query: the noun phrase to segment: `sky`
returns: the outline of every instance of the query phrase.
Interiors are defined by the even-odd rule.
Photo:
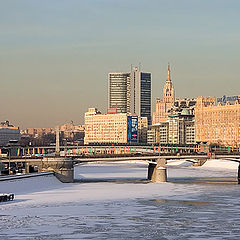
[[[108,72],[119,71],[124,72],[130,70],[130,65],[137,66],[141,61],[142,71],[152,72],[152,109],[155,110],[155,101],[157,97],[162,97],[163,86],[167,76],[167,65],[170,61],[172,79],[177,97],[215,96],[220,97],[224,95],[240,95],[240,30],[239,26],[240,18],[240,0],[95,0],[0,0],[0,100],[1,104],[0,121],[8,120],[15,125],[21,128],[34,127],[52,127],[72,121],[76,124],[84,124],[84,114],[89,107],[96,107],[104,113],[107,107],[107,98]]]

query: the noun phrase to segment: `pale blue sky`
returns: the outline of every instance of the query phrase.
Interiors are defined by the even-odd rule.
[[[240,26],[240,0],[234,0],[62,0],[0,0],[0,100],[2,104],[0,121],[7,119],[23,128],[28,127],[49,127],[64,123],[72,120],[76,123],[83,123],[83,116],[88,107],[97,107],[104,112],[107,106],[107,73],[114,71],[129,71],[130,64],[137,65],[141,62],[144,70],[152,73],[153,99],[153,109],[155,109],[155,99],[162,96],[162,88],[167,75],[167,63],[170,62],[172,67],[172,78],[175,88],[177,97],[193,97],[201,95],[205,96],[240,95]]]

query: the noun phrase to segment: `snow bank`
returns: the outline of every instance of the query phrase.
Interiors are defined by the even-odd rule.
[[[227,171],[231,170],[236,171],[238,168],[239,163],[237,162],[232,161],[228,160],[214,159],[212,160],[207,160],[207,162],[202,166],[200,167],[203,169],[208,168],[213,170],[215,169],[219,171],[219,170],[223,170],[223,171],[227,170]]]
[[[172,166],[187,167],[192,166],[193,164],[192,162],[185,160],[168,160],[167,162],[167,166]]]
[[[40,192],[46,190],[55,189],[61,187],[63,187],[63,184],[58,180],[57,180],[55,176],[51,175],[47,176],[41,176],[30,178],[14,179],[16,180],[2,181],[0,183],[0,193],[5,193],[3,192],[9,193],[20,194],[36,192]]]

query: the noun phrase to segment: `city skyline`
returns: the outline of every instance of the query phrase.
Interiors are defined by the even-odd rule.
[[[176,97],[182,97],[239,95],[240,82],[238,81],[240,73],[238,66],[240,49],[239,44],[240,36],[237,23],[240,19],[238,12],[240,5],[239,1],[180,1],[130,1],[49,1],[33,1],[24,0],[8,2],[1,0],[0,19],[0,56],[1,66],[0,77],[1,83],[0,100],[3,104],[1,115],[1,121],[8,120],[12,123],[22,128],[31,127],[50,127],[68,122],[83,123],[84,114],[89,107],[96,107],[104,112],[107,107],[107,96],[108,72],[114,71],[119,72],[129,70],[131,64],[136,65],[141,62],[143,71],[147,70],[152,73],[152,112],[155,111],[155,102],[157,97],[162,98],[162,91],[167,75],[167,62],[171,63],[171,72],[176,92]]]

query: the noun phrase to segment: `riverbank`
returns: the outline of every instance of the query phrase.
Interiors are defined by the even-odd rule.
[[[220,233],[223,238],[229,236],[230,232],[232,238],[240,236],[236,224],[240,212],[238,205],[240,196],[239,185],[235,184],[217,183],[206,184],[206,182],[196,183],[194,179],[208,179],[236,178],[236,169],[216,168],[216,162],[214,168],[207,167],[177,166],[176,164],[168,167],[168,173],[169,183],[146,183],[147,165],[132,163],[119,163],[117,164],[92,164],[80,165],[75,168],[75,177],[79,182],[65,184],[60,182],[53,176],[44,176],[0,182],[0,189],[9,192],[13,192],[17,195],[15,201],[0,204],[0,225],[1,229],[0,238],[9,240],[36,239],[49,239],[53,240],[74,239],[160,239],[187,239],[219,239]]]

